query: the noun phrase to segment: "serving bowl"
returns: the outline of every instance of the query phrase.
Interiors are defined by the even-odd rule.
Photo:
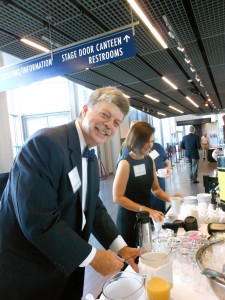
[[[214,270],[216,272],[223,273],[224,271],[225,259],[224,255],[225,251],[225,240],[216,240],[206,245],[205,245],[198,250],[196,254],[196,260],[199,267],[201,271],[208,269]],[[225,279],[208,275],[206,275],[207,278],[212,289],[216,295],[220,300],[225,300]]]

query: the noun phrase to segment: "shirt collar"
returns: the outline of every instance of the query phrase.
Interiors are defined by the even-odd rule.
[[[76,126],[79,138],[81,150],[81,153],[83,153],[85,148],[87,147],[87,145],[82,132],[79,124],[78,119],[76,119],[75,122],[75,126]]]

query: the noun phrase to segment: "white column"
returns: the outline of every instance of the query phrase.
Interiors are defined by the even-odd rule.
[[[13,154],[11,137],[10,128],[9,117],[7,103],[7,97],[6,92],[0,92],[0,173],[4,173],[9,171],[11,167],[13,160]],[[0,53],[0,67],[3,67],[4,65],[3,57],[1,51]]]

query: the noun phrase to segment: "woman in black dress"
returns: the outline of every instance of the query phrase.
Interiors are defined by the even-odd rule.
[[[131,127],[126,139],[126,144],[129,151],[129,154],[119,162],[113,185],[113,201],[119,205],[117,215],[116,224],[122,236],[130,247],[136,247],[135,242],[134,227],[136,220],[136,213],[142,211],[149,211],[150,217],[157,221],[162,221],[164,214],[160,211],[155,210],[150,208],[151,195],[151,191],[159,198],[167,202],[170,202],[170,196],[160,188],[158,181],[154,162],[149,155],[149,153],[154,141],[154,128],[145,122],[138,122]],[[179,192],[176,196],[181,195]]]

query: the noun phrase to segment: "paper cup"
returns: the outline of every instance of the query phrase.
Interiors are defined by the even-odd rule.
[[[172,213],[176,216],[178,216],[180,212],[181,202],[182,202],[182,198],[178,197],[174,197],[170,199]]]
[[[157,172],[157,176],[160,177],[165,177],[167,173],[167,169],[163,168],[164,169],[158,169]]]

